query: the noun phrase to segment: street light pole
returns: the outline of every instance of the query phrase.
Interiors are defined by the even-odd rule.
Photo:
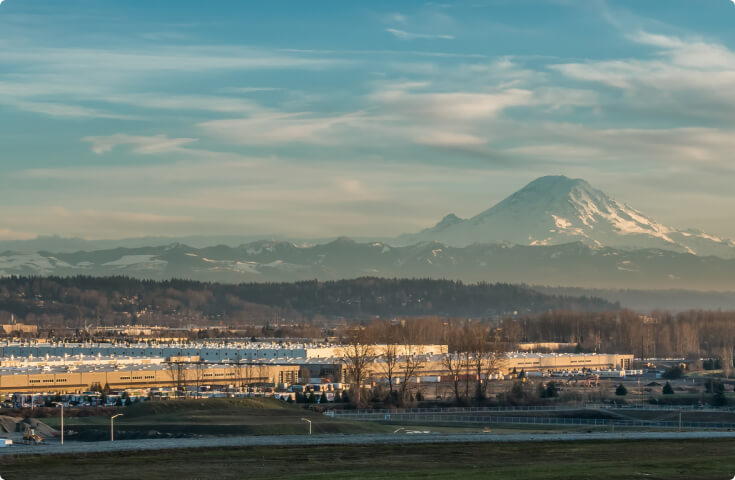
[[[110,429],[111,441],[110,439],[111,442],[114,441],[114,420],[116,417],[123,416],[123,414],[117,414],[110,417],[110,425],[111,431]]]
[[[309,419],[305,418],[301,418],[302,421],[308,422],[309,426],[309,435],[313,434],[312,433],[312,421]]]
[[[65,444],[64,443],[64,403],[54,402],[54,404],[60,406],[61,408],[61,420],[60,424],[61,438],[61,445]]]

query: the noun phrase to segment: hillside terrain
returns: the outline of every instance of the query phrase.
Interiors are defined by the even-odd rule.
[[[593,247],[580,242],[557,245],[527,246],[504,244],[475,244],[465,247],[450,247],[438,242],[426,242],[404,247],[393,247],[382,242],[360,243],[344,238],[323,245],[300,246],[287,242],[257,242],[237,247],[221,246],[195,248],[179,244],[164,246],[68,253],[0,254],[0,276],[127,276],[143,279],[164,280],[175,278],[225,283],[282,282],[312,280],[329,281],[366,276],[384,277],[452,279],[470,282],[503,282],[605,288],[735,290],[735,259],[701,256],[661,249],[626,250],[607,247]]]
[[[180,326],[185,323],[228,325],[311,320],[316,318],[358,320],[377,316],[388,318],[397,316],[492,317],[510,313],[530,313],[556,310],[611,311],[620,306],[597,298],[546,295],[524,286],[504,284],[468,284],[444,280],[411,280],[364,278],[331,282],[310,281],[291,283],[214,284],[183,280],[155,282],[119,277],[106,278],[73,277],[69,278],[0,278],[0,314],[6,322],[12,314],[19,319],[30,319],[46,325],[82,326],[85,321],[105,325],[132,323]]]

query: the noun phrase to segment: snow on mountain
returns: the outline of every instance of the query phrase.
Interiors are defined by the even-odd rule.
[[[477,281],[566,285],[606,288],[654,288],[735,289],[735,259],[727,260],[712,256],[699,256],[656,248],[629,250],[592,246],[579,242],[556,245],[473,244],[465,247],[452,247],[436,241],[427,241],[396,248],[379,242],[359,243],[344,238],[330,243],[305,248],[284,242],[253,243],[237,247],[218,246],[196,249],[184,245],[104,250],[88,252],[20,254],[0,253],[0,276],[15,275],[101,276],[120,275],[158,280],[176,278],[223,282],[262,282],[312,280],[334,280],[364,276],[434,278],[457,279],[470,282]],[[558,216],[551,220],[558,229],[574,229],[571,218]]]
[[[573,179],[563,176],[546,176],[535,180],[491,208],[471,218],[464,220],[450,214],[434,226],[416,234],[400,236],[398,242],[403,245],[433,240],[459,247],[475,244],[506,243],[537,246],[542,245],[555,245],[577,241],[593,247],[612,247],[626,249],[658,248],[697,255],[713,255],[725,258],[735,258],[735,243],[695,230],[681,231],[659,223],[635,209],[611,198],[582,179]]]

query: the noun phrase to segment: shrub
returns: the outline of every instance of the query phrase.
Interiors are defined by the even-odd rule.
[[[683,375],[683,371],[681,367],[682,366],[674,366],[665,370],[665,371],[662,376],[666,379],[678,379],[682,377]]]
[[[712,401],[712,405],[717,407],[722,406],[726,406],[728,402],[725,396],[724,392],[716,392],[713,396]]]
[[[511,388],[510,393],[510,397],[514,400],[520,400],[525,399],[526,393],[521,382],[514,382]]]
[[[546,386],[545,392],[545,396],[548,398],[552,398],[560,396],[559,395],[559,389],[556,384],[555,382],[548,382]]]
[[[674,394],[674,391],[670,383],[668,382],[667,381],[662,390],[662,393],[666,395]]]
[[[615,394],[619,396],[623,396],[627,395],[627,389],[622,383],[616,388],[615,393]]]
[[[725,387],[722,381],[717,379],[708,379],[705,383],[705,390],[707,393],[720,394],[724,394]]]
[[[709,359],[703,361],[703,369],[708,370],[716,370],[721,368],[721,363],[719,359]]]

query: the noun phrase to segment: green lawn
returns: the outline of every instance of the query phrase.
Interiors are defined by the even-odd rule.
[[[424,445],[238,448],[160,451],[156,452],[80,455],[72,456],[34,456],[4,457],[0,466],[3,478],[10,480],[44,478],[85,480],[130,478],[143,479],[210,479],[260,478],[349,479],[358,478],[381,479],[530,479],[664,479],[668,480],[729,479],[735,474],[735,441],[714,440],[710,441],[646,441],[626,442],[442,444]]]
[[[119,411],[124,415],[115,420],[116,438],[121,439],[179,437],[198,435],[253,435],[298,434],[306,433],[309,427],[300,418],[311,418],[314,433],[376,433],[392,431],[393,427],[370,422],[358,422],[333,419],[313,411],[272,399],[209,399],[205,400],[176,400],[149,402],[133,405]],[[103,440],[109,437],[109,417],[105,416],[65,417],[65,430],[69,439],[88,441]],[[57,429],[60,423],[59,416],[40,419]]]

